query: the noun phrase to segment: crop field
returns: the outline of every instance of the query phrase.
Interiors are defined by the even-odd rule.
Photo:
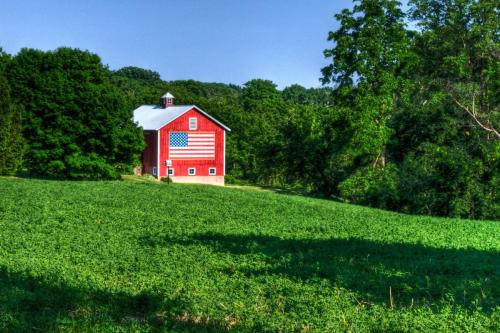
[[[123,181],[105,182],[78,182],[0,178],[0,332],[166,332],[175,331],[294,332],[441,331],[500,332],[500,222],[445,219],[405,215],[300,196],[260,191],[203,186]]]

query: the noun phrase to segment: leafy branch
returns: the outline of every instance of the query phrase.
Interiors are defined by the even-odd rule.
[[[453,84],[448,81],[447,87],[448,93],[453,102],[461,109],[465,111],[474,121],[477,124],[486,131],[495,135],[497,139],[500,139],[500,133],[491,123],[488,113],[482,110],[481,106],[477,107],[477,98],[480,94],[480,90],[478,86],[474,84]],[[458,96],[462,96],[465,101],[461,101]],[[469,106],[466,101],[471,101]]]

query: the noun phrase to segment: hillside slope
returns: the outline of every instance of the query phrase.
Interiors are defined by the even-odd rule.
[[[411,216],[310,198],[273,193],[203,186],[120,182],[71,182],[0,178],[0,331],[226,331],[427,331],[500,331],[500,223],[493,221],[473,221]]]

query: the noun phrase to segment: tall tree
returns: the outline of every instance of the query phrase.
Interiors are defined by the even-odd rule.
[[[287,105],[283,99],[281,92],[277,90],[277,86],[271,81],[258,79],[247,82],[241,92],[240,100],[243,110],[239,123],[235,130],[239,132],[238,143],[239,153],[237,158],[242,169],[242,177],[256,181],[272,182],[276,181],[283,172],[282,165],[274,163],[274,159],[276,158],[280,151],[282,141],[280,131],[283,127],[287,118]]]
[[[336,106],[343,124],[332,126],[333,137],[337,139],[325,165],[331,169],[326,175],[334,194],[358,203],[415,213],[470,217],[494,217],[499,215],[498,193],[494,190],[499,180],[498,135],[500,75],[499,49],[499,7],[497,2],[486,0],[414,0],[410,2],[412,19],[416,21],[419,31],[411,31],[405,27],[404,18],[409,16],[402,12],[399,2],[388,0],[357,0],[353,10],[345,10],[336,16],[340,23],[340,28],[328,36],[335,46],[324,53],[333,63],[323,69],[323,82],[335,84]]]
[[[500,139],[500,97],[498,93],[500,89],[500,6],[498,1],[490,0],[411,0],[411,16],[417,23],[423,31],[417,41],[416,49],[420,54],[422,62],[421,70],[435,87],[441,87],[456,108],[458,114],[462,113],[468,117],[470,123],[484,131],[487,137]]]
[[[77,179],[101,179],[118,178],[121,172],[136,164],[143,147],[142,131],[132,121],[132,110],[126,106],[123,95],[110,83],[110,72],[101,62],[97,55],[75,49],[61,48],[54,51],[45,52],[31,49],[23,49],[13,58],[8,67],[8,77],[12,87],[12,94],[16,101],[24,107],[23,130],[28,146],[25,160],[27,168],[36,174]]]
[[[398,103],[404,102],[405,82],[400,75],[411,62],[410,51],[410,38],[404,23],[405,16],[398,1],[390,0],[357,0],[353,10],[345,9],[334,17],[340,22],[340,29],[329,33],[328,40],[334,43],[333,48],[325,50],[324,55],[333,62],[322,69],[324,84],[333,83],[337,89],[336,94],[336,106],[345,111],[343,128],[339,128],[349,139],[343,140],[343,144],[336,147],[337,151],[333,154],[331,164],[338,165],[331,170],[338,175],[333,178],[345,178],[354,173],[358,167],[384,167],[386,163],[386,146],[390,139],[393,131],[388,125]]]

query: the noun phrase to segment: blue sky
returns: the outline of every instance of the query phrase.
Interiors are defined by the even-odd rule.
[[[0,4],[0,46],[9,53],[14,54],[24,47],[48,50],[63,46],[87,49],[100,55],[103,62],[113,69],[130,65],[151,69],[159,72],[164,80],[191,79],[209,82],[219,82],[241,84],[253,78],[271,79],[281,88],[296,83],[309,87],[319,87],[320,68],[328,64],[321,52],[330,45],[326,41],[328,31],[339,27],[332,16],[343,8],[353,6],[350,0],[144,0],[83,0],[79,1],[31,0],[2,0]]]

